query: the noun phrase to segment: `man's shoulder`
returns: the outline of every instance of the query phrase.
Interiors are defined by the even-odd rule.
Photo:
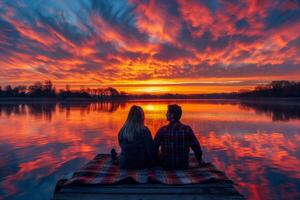
[[[164,133],[169,131],[171,126],[173,130],[174,130],[174,129],[187,131],[187,130],[189,131],[193,129],[188,125],[184,124],[180,122],[178,127],[178,124],[174,126],[175,125],[169,125],[171,124],[165,125],[163,126],[158,129],[157,133]]]
[[[155,138],[159,138],[164,136],[168,131],[167,130],[167,126],[169,125],[165,125],[161,127],[160,127],[157,132]]]
[[[180,128],[185,129],[190,129],[192,128],[188,125],[181,123],[180,124]]]
[[[165,132],[167,129],[169,125],[165,125],[163,126],[158,129],[158,133]]]
[[[181,123],[179,127],[178,127],[180,132],[190,135],[192,132],[193,134],[193,132],[192,128],[188,125],[184,124]]]

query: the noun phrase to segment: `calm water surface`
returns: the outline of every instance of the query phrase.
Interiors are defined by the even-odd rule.
[[[166,106],[175,101],[137,101],[135,102],[113,103],[45,104],[0,104],[0,199],[49,199],[52,194],[56,181],[77,169],[98,153],[108,153],[112,147],[118,148],[117,141],[117,133],[126,118],[129,108],[134,104],[143,106],[146,116],[146,123],[154,136],[158,128],[166,123],[165,118]],[[239,184],[238,189],[250,199],[300,199],[300,105],[296,103],[260,103],[250,102],[244,103],[220,101],[181,101],[176,103],[181,105],[184,111],[182,121],[190,125],[194,130],[202,146],[205,161],[213,162],[219,169],[224,170],[229,177]]]

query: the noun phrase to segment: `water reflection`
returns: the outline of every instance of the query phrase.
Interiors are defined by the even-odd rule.
[[[241,102],[241,108],[244,109],[254,109],[257,113],[258,114],[265,114],[271,117],[273,121],[287,121],[300,118],[300,106],[298,103],[276,102],[278,103],[271,102],[265,103],[267,102],[259,102],[250,101],[246,102]]]
[[[2,115],[11,116],[12,114],[17,115],[24,115],[29,114],[34,116],[38,118],[43,118],[51,121],[52,114],[59,110],[59,112],[66,112],[68,116],[71,109],[77,109],[83,112],[115,112],[121,107],[125,108],[125,102],[103,102],[95,103],[83,102],[81,103],[40,103],[26,104],[22,103],[8,104],[0,104],[0,116]],[[296,119],[300,119],[300,104],[294,102],[290,103],[284,102],[266,102],[244,101],[239,102],[235,101],[213,101],[209,104],[222,105],[239,105],[239,109],[251,111],[250,110],[255,111],[259,115],[266,115],[270,117],[274,121],[287,121]],[[162,108],[156,105],[148,105],[143,108],[148,111],[156,111],[160,109],[165,109],[165,107]],[[171,101],[167,101],[164,103],[173,102]],[[202,101],[203,104],[208,101]]]
[[[134,104],[142,106],[145,111],[147,125],[154,136],[159,127],[166,124],[165,115],[167,105],[174,101],[157,101],[153,102],[146,101],[142,102],[86,103],[70,104],[66,103],[50,104],[0,104],[0,199],[50,199],[56,180],[78,168],[97,153],[102,152],[109,152],[111,147],[118,147],[117,140],[117,133],[125,120],[129,109]],[[296,199],[300,197],[300,168],[300,117],[296,104],[271,106],[252,103],[240,103],[236,101],[180,101],[184,111],[183,116],[183,122],[191,125],[195,132],[203,148],[206,161],[211,161],[227,173],[230,178],[239,183],[241,192],[251,199]],[[282,117],[277,117],[279,112]],[[287,107],[291,109],[283,109]]]
[[[69,115],[71,110],[77,109],[82,111],[83,112],[113,112],[117,111],[118,108],[123,106],[124,108],[125,103],[117,102],[104,102],[94,103],[85,102],[81,103],[33,103],[29,104],[19,103],[0,104],[0,116],[3,115],[9,116],[14,115],[25,115],[27,114],[35,116],[37,118],[42,118],[47,120],[51,120],[53,114],[58,110],[60,111],[58,112],[66,112],[68,116]]]

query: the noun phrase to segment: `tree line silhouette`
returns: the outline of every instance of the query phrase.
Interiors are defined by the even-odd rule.
[[[281,98],[300,97],[300,82],[281,80],[283,81],[273,81],[265,85],[257,86],[254,90],[248,91],[244,91],[229,93],[198,94],[193,94],[189,95],[185,94],[151,94],[129,95],[123,92],[120,92],[116,89],[112,87],[104,88],[83,88],[79,90],[71,90],[69,85],[66,86],[66,89],[62,89],[57,92],[51,81],[49,79],[43,83],[41,82],[36,82],[28,87],[23,85],[13,87],[10,85],[5,86],[4,88],[0,87],[0,97],[28,97],[37,98],[41,97],[48,98],[58,98],[62,99],[75,98],[94,99],[98,100],[117,99],[184,99],[224,99],[235,98],[253,98],[270,97],[275,98],[279,97]]]
[[[49,79],[43,82],[45,83],[39,81],[34,83],[34,84],[29,86],[21,85],[13,87],[10,85],[5,86],[4,88],[0,87],[0,97],[22,97],[27,98],[25,97],[38,98],[42,97],[45,98],[76,98],[99,99],[107,99],[123,97],[125,96],[125,93],[120,92],[113,87],[103,88],[96,88],[92,89],[88,88],[83,88],[79,90],[73,90],[73,92],[67,84],[66,89],[60,89],[57,93],[57,91],[53,84]]]
[[[160,94],[156,95],[152,94],[132,95],[133,98],[152,99],[160,99],[158,98],[165,99],[232,99],[255,98],[281,98],[300,97],[300,82],[281,80],[283,81],[273,81],[267,84],[258,86],[253,90],[247,90],[249,91],[242,90],[238,92],[224,93],[220,93],[198,94]]]
[[[241,92],[237,95],[240,97],[283,97],[287,98],[288,97],[300,97],[300,82],[281,80],[283,81],[272,81],[271,83],[261,86],[257,86],[253,91],[249,91]]]

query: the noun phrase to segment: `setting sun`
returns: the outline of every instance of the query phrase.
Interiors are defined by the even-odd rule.
[[[153,87],[149,86],[144,88],[132,89],[133,94],[134,93],[166,93],[171,90],[165,87]]]

